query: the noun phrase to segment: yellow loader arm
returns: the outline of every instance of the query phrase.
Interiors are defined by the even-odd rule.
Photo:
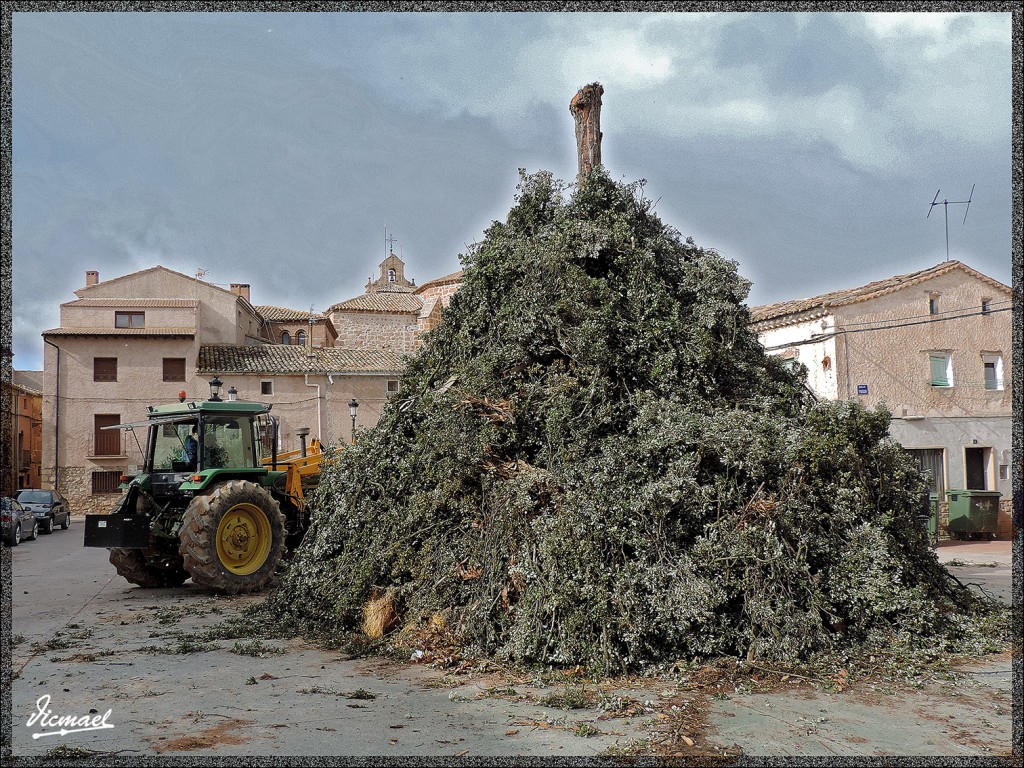
[[[277,459],[277,470],[287,470],[287,476],[285,486],[285,491],[300,509],[305,507],[307,493],[315,489],[318,485],[321,466],[324,456],[322,445],[319,440],[313,439],[304,457],[301,450],[292,451],[278,454]],[[270,468],[273,459],[267,458],[262,461],[263,466]]]

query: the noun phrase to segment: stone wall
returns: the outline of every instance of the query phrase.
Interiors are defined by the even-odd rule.
[[[67,498],[72,515],[76,517],[87,514],[103,514],[110,513],[120,501],[123,492],[92,494],[92,473],[98,470],[94,467],[61,467],[57,490]],[[43,470],[42,484],[44,488],[54,488],[53,467]],[[113,470],[114,466],[106,469]]]
[[[413,352],[417,345],[418,320],[415,314],[398,314],[367,312],[340,312],[335,323],[339,333],[334,346],[346,348],[369,349],[390,349],[400,352]]]

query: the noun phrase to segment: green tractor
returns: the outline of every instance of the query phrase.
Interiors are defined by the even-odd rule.
[[[262,590],[272,580],[279,561],[299,544],[310,522],[305,493],[316,485],[323,452],[315,439],[310,449],[277,454],[278,422],[269,413],[271,406],[252,402],[211,400],[150,407],[147,420],[114,426],[132,433],[143,426],[148,431],[142,473],[122,480],[123,498],[111,514],[86,516],[85,545],[110,549],[110,561],[125,580],[143,587],[174,587],[191,577],[195,584],[220,593],[233,594]]]

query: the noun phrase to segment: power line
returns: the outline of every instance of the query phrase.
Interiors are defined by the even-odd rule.
[[[909,327],[985,315],[985,316],[1003,312],[1011,311],[1012,307],[999,308],[983,310],[979,309],[972,312],[944,317],[940,316],[933,316],[926,320],[907,322],[903,320],[887,324],[864,328],[839,328],[830,333],[814,334],[809,339],[768,347],[764,347],[765,351],[772,351],[821,342],[841,335],[874,331],[887,330]],[[886,321],[875,321],[881,323]]]
[[[968,316],[962,313],[969,311],[964,308],[960,308],[937,313],[925,313],[898,318],[901,322],[904,321],[916,320],[922,318],[939,318],[952,319],[957,317]],[[1002,308],[1008,306],[1012,309],[1012,300],[989,302],[987,309],[980,309],[980,314],[984,315],[995,311],[995,308]],[[845,328],[851,328],[856,326],[869,325],[884,321],[876,320],[867,320],[863,321],[843,323]]]

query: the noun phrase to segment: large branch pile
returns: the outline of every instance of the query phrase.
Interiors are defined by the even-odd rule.
[[[572,196],[546,173],[523,177],[515,207],[465,259],[465,283],[401,381],[401,394],[327,473],[319,487],[314,525],[267,607],[287,631],[322,635],[359,631],[366,604],[385,595],[404,626],[431,618],[471,649],[519,661],[586,665],[608,671],[721,654],[791,660],[851,645],[966,648],[981,637],[987,608],[948,578],[927,547],[920,514],[925,482],[900,448],[887,439],[889,415],[849,404],[810,403],[802,379],[765,354],[748,326],[747,285],[731,263],[660,223],[638,185],[617,184],[598,168]]]

